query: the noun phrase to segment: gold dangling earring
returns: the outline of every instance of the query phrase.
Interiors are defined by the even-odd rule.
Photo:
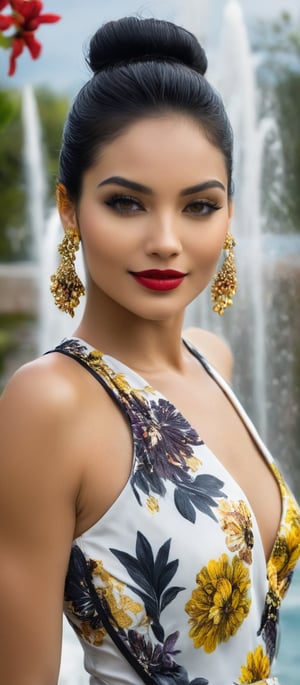
[[[233,304],[232,299],[236,292],[237,288],[236,266],[234,260],[234,254],[233,249],[237,243],[229,231],[226,235],[225,241],[223,249],[225,250],[226,254],[223,264],[218,274],[214,275],[214,280],[211,289],[211,298],[214,303],[213,310],[220,315],[224,314],[225,309]]]
[[[79,303],[79,297],[85,294],[85,289],[75,270],[75,262],[76,252],[79,250],[80,238],[76,229],[72,228],[66,230],[64,238],[57,248],[62,258],[60,263],[55,273],[51,277],[51,283],[50,290],[54,297],[55,303],[61,311],[68,313],[72,318],[74,315],[74,309]]]

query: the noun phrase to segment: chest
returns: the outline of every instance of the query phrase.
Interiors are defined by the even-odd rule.
[[[147,428],[147,402],[144,411],[139,398],[128,401],[127,416],[123,401],[123,413],[107,396],[105,404],[105,418],[100,427],[96,396],[93,403],[93,410],[89,413],[91,424],[88,433],[92,436],[99,434],[100,441],[91,442],[86,463],[84,485],[81,498],[81,512],[78,525],[80,533],[105,513],[118,498],[130,476],[132,465],[132,452],[134,444],[137,450],[142,445],[146,452],[157,451],[157,458],[163,460],[168,451],[167,464],[181,459],[180,455],[172,455],[172,440],[184,443],[188,424],[206,445],[217,465],[219,464],[238,485],[248,500],[256,518],[266,558],[270,556],[281,517],[281,498],[277,482],[270,468],[234,405],[215,381],[197,364],[183,376],[176,374],[157,374],[147,378],[147,383],[155,389],[153,395],[149,392],[147,401],[154,407],[152,418]],[[162,396],[161,405],[157,397],[158,391]],[[144,432],[148,430],[148,437],[144,443]],[[149,488],[145,481],[144,488]]]
[[[266,559],[270,556],[281,518],[282,508],[282,502],[278,483],[266,459],[237,409],[217,383],[199,365],[187,373],[185,377],[178,378],[178,375],[158,376],[149,379],[150,383],[165,397],[173,404],[176,409],[196,431],[211,452],[216,461],[222,465],[242,490],[249,502],[257,521],[265,553]]]

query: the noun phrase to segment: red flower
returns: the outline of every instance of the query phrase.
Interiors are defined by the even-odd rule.
[[[16,26],[18,26],[24,31],[34,31],[43,23],[55,23],[61,18],[59,15],[50,13],[46,14],[41,14],[43,7],[43,3],[38,0],[11,0],[11,6],[15,14],[15,18]]]
[[[28,49],[32,58],[37,59],[41,53],[42,47],[41,43],[36,38],[34,33],[42,23],[55,23],[61,18],[59,15],[50,13],[41,14],[43,7],[43,3],[38,0],[13,0],[9,3],[5,0],[0,0],[0,10],[10,4],[13,11],[12,15],[0,15],[0,31],[4,31],[13,26],[15,27],[15,34],[10,38],[12,50],[10,57],[9,72],[10,76],[14,74],[16,70],[16,61],[23,51],[24,47]]]
[[[23,51],[24,46],[24,42],[21,37],[15,36],[12,40],[12,51],[10,57],[10,63],[8,75],[10,76],[14,74],[16,69],[16,61],[17,57],[19,57]]]
[[[27,46],[32,58],[37,59],[41,53],[42,47],[41,43],[38,41],[36,39],[33,32],[27,31],[23,32],[22,36],[18,34],[13,37],[12,44],[12,51],[10,56],[10,60],[8,76],[12,76],[16,70],[16,61],[23,51],[24,47]]]
[[[13,24],[14,26],[14,19],[12,16],[6,15],[0,15],[0,31],[4,31],[11,27]]]

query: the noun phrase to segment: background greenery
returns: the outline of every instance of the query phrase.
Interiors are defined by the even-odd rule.
[[[0,210],[0,262],[12,262],[29,259],[30,255],[31,233],[27,218],[26,199],[26,181],[23,163],[22,110],[22,101],[20,92],[0,90],[0,195],[1,199]],[[57,95],[46,89],[38,89],[36,93],[43,134],[43,151],[48,182],[48,188],[49,202],[53,203],[54,189],[57,172],[57,163],[63,124],[69,105],[68,98]]]
[[[0,90],[0,259],[0,263],[13,263],[30,260],[31,254],[32,236],[27,213],[26,180],[23,161],[22,108],[21,92]],[[49,206],[53,205],[54,191],[57,173],[57,164],[63,124],[69,105],[68,98],[59,96],[46,89],[40,89],[36,93],[43,134],[43,154],[45,162]],[[35,355],[31,332],[34,328],[34,318],[32,313],[16,312],[2,314],[0,311],[0,391],[14,368]]]
[[[264,117],[269,115],[275,122],[277,129],[275,133],[275,138],[280,140],[280,149],[270,144],[266,152],[263,179],[262,192],[266,221],[266,225],[272,223],[272,232],[300,232],[300,118],[300,26],[295,26],[289,14],[283,12],[278,19],[271,23],[261,22],[257,25],[253,40],[253,49],[259,56],[257,73],[258,83],[261,95],[261,113]]]

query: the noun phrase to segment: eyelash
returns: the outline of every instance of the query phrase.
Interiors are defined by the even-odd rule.
[[[145,211],[144,207],[140,201],[133,197],[128,195],[114,195],[104,202],[106,205],[116,212],[123,215],[131,215],[140,211]],[[216,202],[209,200],[200,199],[191,202],[185,207],[184,211],[189,214],[199,217],[208,216],[214,211],[221,209],[221,205]],[[201,210],[198,212],[189,211],[192,207],[197,208],[197,207]],[[124,209],[124,204],[128,206]],[[121,208],[122,202],[123,204],[123,208]],[[204,208],[206,211],[202,211]]]
[[[201,200],[199,199],[189,203],[185,209],[189,214],[201,217],[210,215],[211,213],[220,209],[221,209],[221,205],[220,205],[216,202],[209,200],[205,199]],[[196,207],[207,210],[205,212],[197,213],[187,211],[188,210],[193,207]]]
[[[121,214],[125,214],[129,215],[133,212],[141,211],[144,209],[142,204],[135,198],[130,196],[124,195],[113,195],[110,199],[106,200],[105,204],[113,210]],[[121,209],[121,204],[127,204],[127,209]],[[133,206],[134,205],[138,208],[133,210]]]

